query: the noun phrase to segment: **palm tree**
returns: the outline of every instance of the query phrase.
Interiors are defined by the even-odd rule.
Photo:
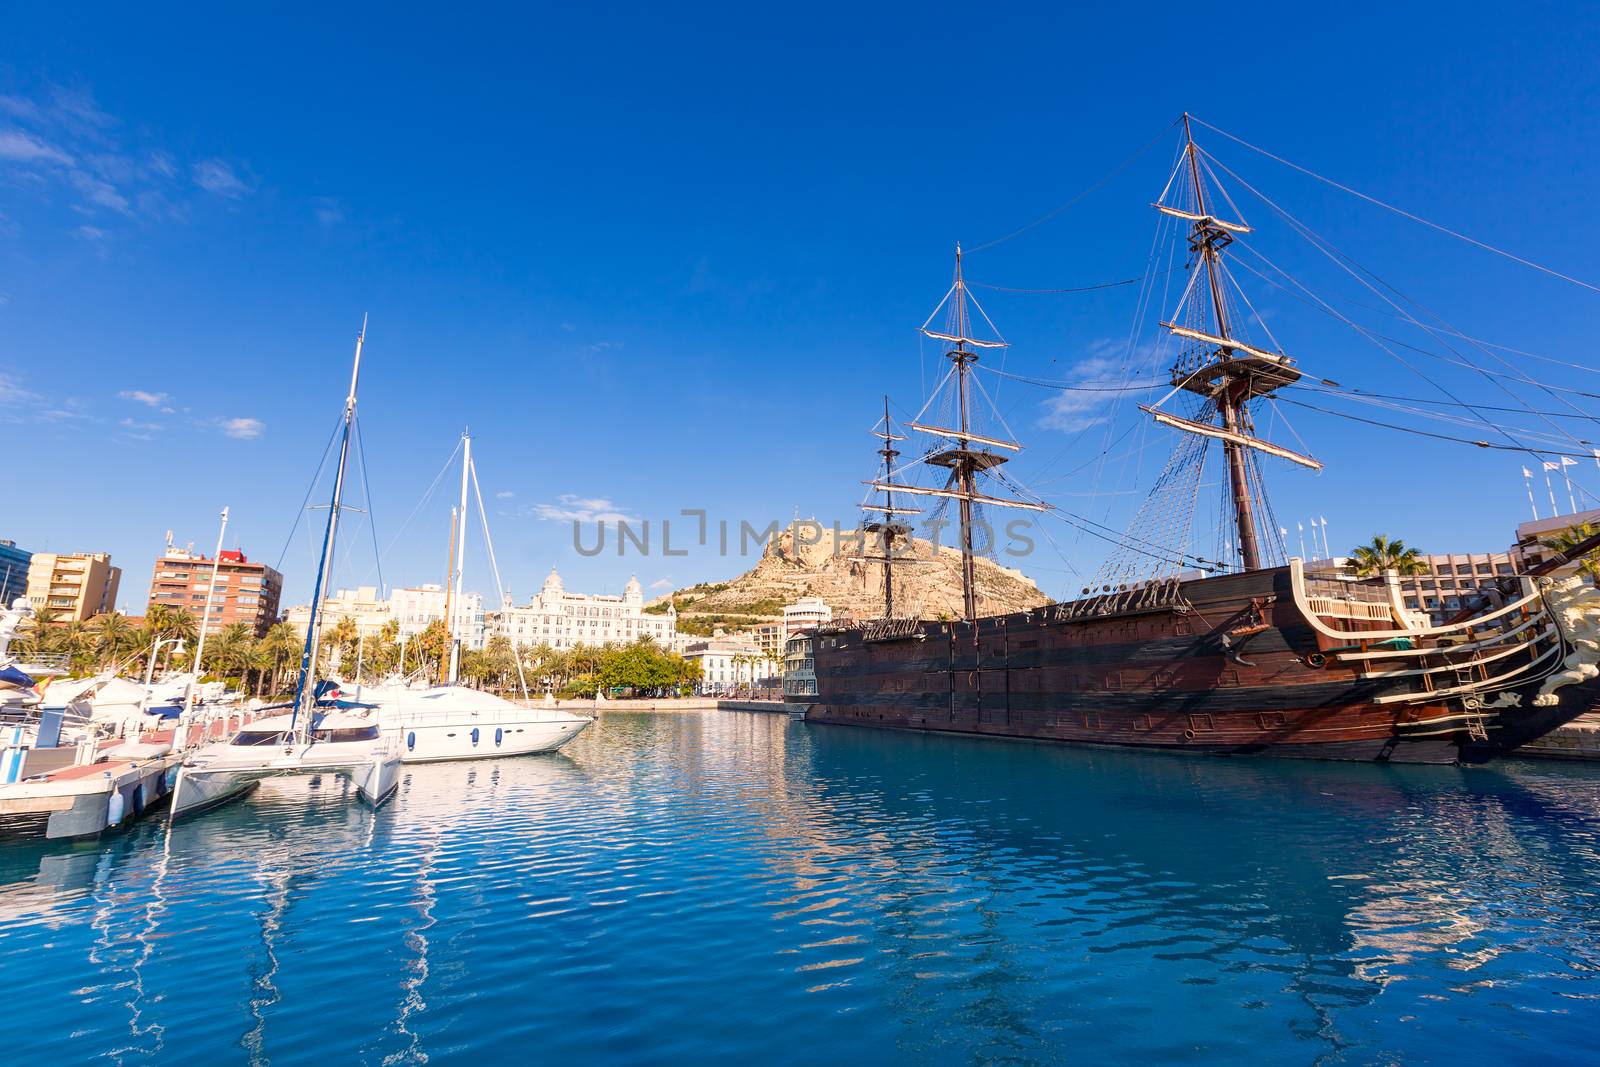
[[[1416,549],[1405,545],[1404,541],[1377,534],[1369,545],[1360,546],[1352,550],[1347,569],[1358,577],[1375,577],[1388,570],[1394,570],[1401,575],[1416,575],[1428,572],[1429,566]]]
[[[69,657],[69,667],[74,674],[88,674],[94,669],[96,661],[95,646],[95,635],[84,622],[73,620],[60,628],[61,651],[65,651]]]
[[[303,638],[290,624],[281,622],[273,625],[259,643],[261,649],[268,662],[268,668],[271,673],[270,691],[275,695],[284,691],[284,675],[290,664],[297,664],[303,650]]]
[[[113,612],[97,616],[90,621],[89,627],[92,633],[97,660],[96,665],[98,669],[115,668],[124,652],[130,650],[137,637],[136,630],[127,620],[125,616]]]
[[[1582,542],[1600,532],[1591,522],[1584,522],[1575,526],[1551,535],[1542,541],[1542,545],[1563,553],[1569,553]],[[1600,550],[1592,550],[1577,561],[1578,573],[1587,577],[1593,582],[1600,583]]]
[[[219,632],[211,646],[213,658],[210,662],[213,673],[224,677],[233,676],[238,678],[238,688],[242,691],[245,687],[245,678],[253,657],[255,640],[248,625],[235,622],[225,627]]]
[[[339,618],[327,632],[325,644],[335,655],[339,670],[346,673],[354,669],[353,653],[361,637],[359,628],[353,617],[345,615]]]
[[[41,606],[36,608],[31,618],[23,620],[22,629],[16,642],[17,651],[32,655],[54,652],[58,643],[59,628],[55,626],[57,611],[47,606]]]

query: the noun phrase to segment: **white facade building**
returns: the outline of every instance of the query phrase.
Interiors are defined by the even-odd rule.
[[[814,628],[832,621],[832,610],[821,597],[803,597],[791,604],[785,605],[783,612],[784,623],[783,634],[785,641],[801,630]]]
[[[379,599],[377,587],[359,587],[355,590],[341,589],[323,601],[323,626],[330,628],[345,618],[353,619],[360,637],[376,637],[391,618],[389,602]],[[292,606],[285,611],[284,620],[296,629],[303,638],[309,623],[311,608],[308,604]]]
[[[760,648],[745,635],[719,636],[689,642],[683,654],[685,659],[697,664],[702,668],[696,692],[704,694],[730,691],[736,687],[753,685],[768,672],[765,658]]]
[[[424,584],[417,587],[392,589],[389,603],[392,616],[399,624],[400,637],[408,640],[421,634],[431,623],[444,620],[446,593],[440,584]],[[459,600],[452,604],[452,613],[456,619],[455,630],[467,650],[482,650],[486,639],[486,620],[481,594],[474,592],[464,592]]]
[[[489,633],[507,636],[516,646],[547,644],[556,649],[569,649],[579,644],[595,646],[612,642],[626,644],[647,636],[663,650],[673,649],[676,632],[676,612],[669,606],[665,614],[644,613],[643,590],[636,578],[630,578],[622,596],[567,593],[554,567],[539,593],[525,606],[509,605],[490,618]]]

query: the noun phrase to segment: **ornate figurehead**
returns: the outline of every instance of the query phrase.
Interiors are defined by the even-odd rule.
[[[1546,679],[1532,702],[1538,706],[1552,706],[1560,702],[1556,690],[1600,677],[1600,590],[1581,574],[1553,581],[1545,593],[1545,600],[1570,650],[1559,671]]]

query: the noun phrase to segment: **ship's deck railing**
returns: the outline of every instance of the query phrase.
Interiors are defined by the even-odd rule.
[[[1379,642],[1392,639],[1444,638],[1465,635],[1470,639],[1473,631],[1515,612],[1544,612],[1540,591],[1531,578],[1521,578],[1523,595],[1493,611],[1457,622],[1436,626],[1403,626],[1389,629],[1355,632],[1337,629],[1328,625],[1313,606],[1313,598],[1306,592],[1306,580],[1302,561],[1295,557],[1289,564],[1291,587],[1296,606],[1316,630],[1326,637],[1342,641]],[[1387,614],[1390,622],[1407,618],[1398,604],[1398,591],[1392,583]]]
[[[1328,609],[1350,604],[1330,605],[1325,597],[1306,596],[1298,559],[1291,561],[1291,582],[1297,606],[1320,635],[1342,643],[1325,651],[1330,658],[1362,668],[1368,678],[1385,680],[1413,678],[1422,683],[1418,691],[1384,694],[1372,698],[1375,704],[1412,703],[1453,696],[1480,695],[1546,677],[1560,665],[1564,642],[1560,625],[1546,604],[1540,587],[1532,578],[1521,578],[1523,595],[1497,609],[1450,624],[1357,632],[1336,629],[1323,620],[1343,617]],[[1396,594],[1385,611],[1404,620]],[[1491,674],[1492,666],[1511,659],[1509,668]]]
[[[1320,595],[1311,595],[1308,600],[1311,611],[1320,617],[1338,618],[1359,621],[1393,622],[1393,613],[1388,603],[1346,599]]]

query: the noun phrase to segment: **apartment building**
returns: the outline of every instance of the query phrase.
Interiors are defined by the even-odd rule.
[[[232,624],[246,624],[256,636],[264,635],[277,617],[282,589],[282,575],[272,567],[251,560],[241,551],[222,551],[215,560],[189,549],[174,547],[169,535],[166,551],[155,562],[149,590],[149,604],[188,611],[199,625],[204,615],[208,589],[212,592],[210,621],[206,632],[214,634]],[[214,563],[216,572],[214,590],[211,583]]]
[[[42,552],[32,554],[29,563],[26,596],[35,610],[48,608],[58,622],[83,621],[114,610],[122,569],[112,565],[108,553],[65,554]]]

